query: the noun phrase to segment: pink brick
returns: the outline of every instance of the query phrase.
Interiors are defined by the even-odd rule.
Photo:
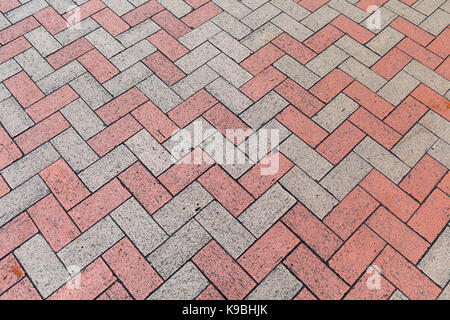
[[[196,9],[182,18],[181,20],[189,26],[193,28],[196,28],[215,17],[217,15],[222,12],[222,9],[213,2],[208,2],[208,3]]]
[[[132,136],[139,131],[142,127],[131,115],[127,115],[116,122],[112,124],[102,131],[90,139],[89,138],[88,143],[97,154],[101,157],[109,152]]]
[[[28,277],[26,277],[19,282],[2,295],[0,296],[0,300],[42,300],[39,294],[32,284]]]
[[[15,40],[4,45],[5,46],[0,47],[0,64],[1,64],[8,60],[25,51],[30,48],[32,47],[24,37],[20,37]]]
[[[68,210],[86,198],[90,193],[78,177],[66,163],[64,160],[60,159],[39,173],[47,185],[65,209]]]
[[[5,13],[12,10],[13,9],[18,7],[22,5],[21,4],[18,0],[1,0],[0,3],[0,12]]]
[[[323,102],[328,103],[340,92],[353,81],[353,78],[348,75],[344,72],[339,69],[335,69],[322,79],[310,89],[310,92],[323,101]]]
[[[38,231],[34,224],[26,212],[24,212],[15,218],[4,225],[0,229],[0,242],[3,246],[0,246],[0,258],[2,258],[11,251],[17,248],[23,243],[29,239],[38,232]]]
[[[2,197],[7,194],[10,190],[9,186],[7,184],[1,176],[0,177],[0,197]]]
[[[330,24],[329,24],[314,34],[303,43],[311,48],[317,53],[319,53],[323,51],[340,38],[345,34]]]
[[[317,55],[310,49],[297,40],[285,33],[282,34],[272,41],[272,43],[301,63],[305,64]]]
[[[273,67],[271,66],[266,69],[257,75],[240,88],[241,91],[254,101],[257,101],[283,81],[287,77]]]
[[[212,285],[210,285],[194,300],[224,300],[224,298],[220,292]]]
[[[82,232],[86,231],[88,229],[98,221],[126,201],[131,195],[120,183],[117,179],[115,179],[105,185],[70,211],[67,213],[70,215]]]
[[[116,279],[112,272],[101,258],[98,258],[80,273],[80,288],[73,290],[73,284],[67,284],[59,289],[49,297],[49,300],[92,300],[112,284]]]
[[[169,112],[168,115],[180,128],[184,127],[197,118],[204,112],[211,108],[211,107],[217,103],[217,100],[205,90],[203,89],[198,92],[180,104]]]
[[[405,38],[397,45],[397,49],[398,48],[426,66],[434,70],[443,60],[442,58],[410,39],[409,38]]]
[[[115,13],[115,12],[108,8],[105,8],[92,16],[93,19],[98,23],[109,33],[114,37],[127,30],[131,27]]]
[[[162,54],[159,51],[154,53],[146,58],[142,60],[155,74],[159,76],[160,79],[168,85],[171,86],[177,82],[185,77],[185,74],[173,63]]]
[[[203,174],[198,180],[202,186],[210,192],[212,196],[216,198],[233,216],[237,217],[254,201],[253,197],[247,192],[237,183],[222,169],[216,165]]]
[[[369,267],[364,274],[355,284],[344,298],[344,300],[388,300],[396,288],[382,276],[379,277],[380,281],[379,290],[378,288],[372,289],[368,287],[368,283],[370,283],[374,278],[375,273],[377,273],[376,269]]]
[[[58,89],[38,102],[30,106],[26,111],[33,121],[37,123],[46,118],[50,115],[58,111],[70,103],[74,101],[78,98],[78,94],[68,85],[64,85],[64,86]]]
[[[47,118],[33,127],[29,129],[14,139],[16,143],[20,148],[26,154],[30,152],[36,148],[54,137],[69,127],[68,123],[59,112],[55,114]]]
[[[279,49],[271,43],[269,43],[251,55],[241,62],[241,66],[251,73],[251,74],[256,75],[261,72],[280,58],[284,55],[284,52]]]
[[[152,21],[153,20],[171,35],[177,39],[188,33],[191,29],[179,19],[177,18],[171,13],[167,10],[163,10],[157,14],[152,17]]]
[[[18,38],[40,26],[39,22],[35,18],[31,16],[27,18],[0,31],[0,45],[4,45],[13,40]]]
[[[424,105],[409,95],[394,111],[390,113],[388,117],[383,121],[386,123],[404,136],[408,131],[429,109]]]
[[[26,275],[16,259],[11,253],[3,259],[0,259],[0,279],[3,279],[0,283],[0,295],[2,294],[11,287],[23,278]]]
[[[44,9],[34,14],[35,18],[46,28],[48,32],[54,35],[64,30],[68,27],[67,23],[56,11],[53,7],[49,6]]]
[[[371,70],[377,73],[383,77],[388,80],[392,79],[395,75],[403,69],[403,68],[413,59],[398,49],[397,48],[393,48],[373,66],[372,65]]]
[[[5,130],[0,126],[0,170],[6,167],[16,160],[21,157],[22,154],[19,149],[14,142],[9,136]]]
[[[282,96],[299,110],[303,112],[306,115],[311,117],[326,105],[318,99],[291,79],[287,79],[274,90]]]
[[[118,277],[133,296],[135,298],[139,300],[143,300],[152,292],[163,283],[162,279],[150,265],[146,259],[139,252],[133,245],[128,238],[124,238],[104,254],[103,255],[104,259]]]
[[[54,251],[57,252],[77,237],[80,233],[74,224],[57,201],[53,195],[49,195],[28,209],[28,211],[31,217],[35,222],[40,231],[48,242]]]
[[[106,104],[96,111],[97,115],[104,121],[106,125],[109,125],[117,120],[148,100],[148,99],[140,90],[135,87],[133,88]]]
[[[272,227],[243,254],[238,260],[239,264],[258,282],[261,282],[265,276],[271,272],[281,261],[300,241],[295,235],[280,222],[278,222]]]
[[[152,35],[147,39],[171,60],[174,61],[180,58],[189,52],[185,47],[174,38],[170,35],[164,30],[161,30],[156,33]]]
[[[352,20],[341,14],[341,15],[332,21],[331,24],[347,34],[359,42],[363,44],[367,43],[371,39],[375,36],[374,34],[362,26]]]
[[[335,253],[338,248],[342,245],[343,241],[321,221],[302,205],[298,203],[283,217],[282,221],[306,243],[313,250],[322,258],[326,261]]]
[[[47,62],[55,69],[58,69],[67,64],[71,62],[84,54],[94,48],[85,38],[81,38],[64,47],[46,58]]]
[[[212,283],[224,294],[227,299],[235,300],[244,298],[251,290],[255,286],[255,282],[245,272],[215,241],[210,241],[193,259],[193,261]]]
[[[75,16],[80,19],[73,22],[77,23],[80,21],[85,19],[90,16],[104,8],[105,8],[105,6],[101,0],[89,0],[78,7],[71,10],[64,14],[63,17],[70,22],[70,18]]]
[[[34,83],[24,71],[23,71],[4,81],[5,85],[19,103],[25,108],[29,107],[31,105],[45,96],[42,92]]]
[[[143,165],[138,162],[121,174],[120,173],[119,178],[123,183],[150,214],[155,212],[172,198],[171,196],[157,180],[151,174]]]
[[[98,300],[133,300],[132,298],[126,290],[121,283],[116,281],[116,282],[101,294],[97,299]]]
[[[150,133],[153,137],[161,143],[168,139],[172,136],[175,131],[179,129],[177,125],[168,117],[157,107],[153,103],[149,101],[131,113]]]
[[[416,42],[423,46],[425,46],[431,42],[434,38],[434,36],[417,26],[412,23],[401,17],[399,17],[391,23],[390,26],[395,29],[399,31]]]
[[[110,79],[119,73],[119,70],[112,64],[98,51],[95,49],[90,51],[78,58],[78,61],[101,83],[103,83]]]
[[[156,0],[151,0],[144,4],[129,12],[122,16],[122,18],[132,26],[134,26],[144,21],[164,9],[164,7],[159,4]]]

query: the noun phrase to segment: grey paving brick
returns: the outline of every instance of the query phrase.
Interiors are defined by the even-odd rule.
[[[436,135],[448,143],[450,143],[450,137],[449,122],[438,114],[432,110],[429,110],[422,118],[419,122],[421,124]]]
[[[217,201],[213,201],[196,216],[195,218],[208,232],[232,257],[236,259],[257,239],[246,229],[221,205]]]
[[[41,234],[37,234],[17,249],[16,249],[14,253],[20,263],[38,290],[45,299],[70,279],[70,274],[58,258]]]
[[[0,83],[0,102],[7,99],[7,98],[11,97],[11,93],[8,90],[5,86],[3,86],[5,85]]]
[[[98,160],[98,156],[76,132],[72,127],[68,129],[51,140],[51,143],[75,172],[78,173],[86,168],[96,161]]]
[[[417,25],[418,24],[422,22],[426,17],[425,15],[398,0],[390,0],[385,4],[384,5],[385,7],[399,15],[413,23]]]
[[[161,29],[156,23],[149,19],[141,23],[124,32],[117,36],[117,38],[121,43],[124,46],[128,48],[129,47],[146,38],[155,33]]]
[[[15,59],[17,62],[30,77],[35,83],[40,80],[54,71],[54,70],[48,63],[34,48],[31,48],[16,56]]]
[[[444,95],[450,88],[450,81],[435,72],[419,62],[413,59],[403,70],[408,73],[441,95]]]
[[[120,52],[126,48],[123,45],[102,28],[99,28],[94,31],[88,34],[85,38],[99,51],[108,59],[112,57]]]
[[[146,211],[141,206],[133,197],[124,203],[110,214],[112,218],[120,228],[140,251],[145,257],[149,254],[168,238],[167,234],[162,229]]]
[[[209,282],[192,262],[188,262],[169,279],[164,283],[154,292],[149,296],[148,300],[186,300],[193,299],[196,297],[208,286]]]
[[[179,40],[187,49],[191,50],[203,43],[218,33],[222,31],[220,28],[210,21],[209,21],[194,29],[177,40]]]
[[[309,11],[301,6],[297,5],[296,3],[292,1],[278,0],[272,0],[269,2],[296,20],[299,21],[308,16],[310,13]]]
[[[77,61],[72,61],[44,78],[40,80],[36,83],[39,88],[47,95],[75,79],[86,71],[84,67]]]
[[[408,166],[396,157],[389,151],[380,145],[370,137],[366,137],[355,147],[354,151],[379,171],[395,183],[398,184],[409,171],[410,169]]]
[[[436,36],[437,36],[449,25],[450,15],[449,13],[444,11],[440,9],[437,9],[437,10],[427,17],[425,21],[419,25],[420,27],[421,28]]]
[[[331,194],[317,183],[298,167],[293,167],[279,182],[320,219],[324,218],[338,202]]]
[[[359,105],[354,101],[348,97],[344,94],[341,93],[337,96],[318,112],[312,119],[313,120],[329,132],[333,131],[343,123],[352,113],[358,109]]]
[[[387,83],[385,79],[352,57],[350,57],[338,67],[352,77],[373,91],[378,91],[383,85]]]
[[[18,73],[23,70],[22,69],[21,67],[15,60],[11,59],[10,59],[5,62],[1,64],[0,65],[0,82],[2,82],[8,78]]]
[[[293,299],[303,286],[301,282],[291,273],[289,271],[283,264],[279,264],[274,270],[270,272],[268,276],[252,291],[246,299],[251,300],[289,300]]]
[[[272,23],[287,33],[291,36],[299,41],[303,41],[312,35],[313,33],[312,31],[285,13],[278,14],[278,16],[271,20]]]
[[[445,166],[445,167],[450,168],[450,145],[443,140],[439,139],[428,151],[428,154]]]
[[[233,112],[236,114],[238,114],[249,107],[252,103],[252,101],[240,91],[234,87],[222,78],[218,78],[213,82],[206,87],[206,90],[218,100],[221,102]]]
[[[238,217],[239,220],[254,236],[259,237],[266,231],[284,214],[294,205],[296,201],[294,197],[287,192],[277,183],[269,189],[248,208]]]
[[[196,220],[193,219],[188,222],[159,247],[149,255],[148,259],[150,263],[163,278],[164,279],[168,278],[190,259],[205,245],[211,240],[211,236],[206,232]]]
[[[392,149],[392,152],[410,167],[413,167],[432,146],[438,139],[438,138],[420,124],[416,124]]]
[[[57,160],[58,160],[60,156],[53,146],[49,143],[46,143],[21,158],[6,168],[1,171],[2,175],[7,182],[11,188],[15,188],[50,165]]]
[[[138,88],[157,106],[164,112],[168,112],[169,111],[182,102],[181,98],[170,88],[155,75],[154,75],[137,85]]]
[[[45,57],[59,50],[62,46],[56,40],[45,28],[41,26],[41,27],[35,29],[25,34],[25,37],[31,44],[41,55]]]
[[[339,16],[339,12],[333,9],[326,5],[324,5],[318,9],[301,21],[301,23],[310,29],[314,31],[317,31],[326,25],[338,16]]]
[[[184,73],[189,74],[191,73],[221,53],[219,50],[208,42],[206,42],[196,48],[189,53],[178,59],[175,63]]]
[[[168,234],[171,235],[176,232],[179,228],[194,216],[212,200],[212,196],[197,182],[194,182],[181,192],[164,206],[155,213],[153,214],[153,218],[157,221]]]
[[[90,16],[88,18],[77,23],[73,25],[61,32],[55,35],[55,37],[58,41],[60,43],[65,46],[86,35],[98,28],[99,26]]]
[[[155,176],[159,175],[167,169],[174,161],[170,153],[155,139],[144,129],[143,129],[125,142],[126,145],[138,158]]]
[[[219,77],[217,73],[207,65],[204,65],[192,73],[175,84],[172,88],[181,98],[185,100],[197,92],[205,87]]]
[[[339,12],[358,23],[362,22],[369,14],[365,11],[352,4],[345,0],[332,0],[327,3],[327,5]]]
[[[380,55],[384,55],[388,52],[398,43],[404,38],[404,35],[395,29],[388,26],[382,31],[377,35],[370,40],[366,45],[369,48]]]
[[[224,11],[218,15],[211,20],[222,29],[232,36],[238,40],[240,40],[246,36],[251,32],[251,29],[247,26],[231,15],[225,11]]]
[[[321,77],[323,77],[326,75],[344,61],[349,55],[334,45],[332,45],[329,47],[313,59],[306,64],[306,67],[313,71]]]
[[[327,174],[333,167],[333,165],[321,155],[295,135],[292,135],[284,141],[280,146],[280,152],[288,158],[314,179],[319,180]]]
[[[177,17],[180,18],[192,11],[192,9],[188,4],[181,0],[158,0],[159,4],[160,3],[166,8],[173,14]]]
[[[443,288],[444,288],[450,278],[450,271],[448,267],[450,264],[450,227],[447,226],[444,231],[437,239],[419,263],[418,268],[420,269],[429,277]]]
[[[118,226],[114,222],[111,217],[107,216],[98,222],[58,252],[59,257],[66,267],[73,266],[77,266],[81,268],[84,268],[120,240],[124,235]]]
[[[396,106],[417,87],[420,83],[419,81],[403,71],[401,71],[388,82],[377,94],[392,104]]]
[[[389,299],[390,300],[409,300],[409,298],[400,291],[397,289],[396,289]]]
[[[259,100],[245,111],[239,115],[241,119],[247,123],[252,129],[257,130],[271,119],[277,114],[285,108],[289,103],[283,98],[275,92],[271,91],[265,96]]]
[[[253,76],[233,60],[223,53],[222,53],[207,63],[209,67],[210,67],[220,75],[234,86],[238,88],[240,87],[253,78]]]
[[[280,10],[276,7],[269,3],[266,3],[243,18],[241,21],[254,30],[255,30],[263,25],[274,17],[280,13]]]
[[[240,2],[236,0],[213,0],[213,2],[219,6],[225,11],[234,16],[235,18],[240,19],[251,13],[251,10]]]
[[[446,300],[446,301],[450,300],[450,283],[448,284],[447,284],[443,291],[441,293],[438,298],[438,300]]]
[[[117,175],[133,164],[137,159],[124,145],[120,145],[109,153],[96,162],[79,174],[79,177],[92,192],[97,190],[106,183],[113,179]]]
[[[257,9],[269,1],[270,0],[241,0],[242,3],[249,8],[253,10],[255,10]]]
[[[138,63],[127,69],[106,82],[103,85],[114,97],[118,96],[153,74],[142,62],[138,62]]]
[[[345,35],[334,44],[338,47],[354,58],[358,61],[362,63],[366,66],[369,67],[376,63],[381,57],[380,56],[347,35]]]
[[[69,11],[75,7],[76,7],[76,2],[75,2],[72,0],[47,0],[48,4],[50,4],[59,14],[63,14]]]
[[[258,50],[281,34],[282,30],[277,27],[270,22],[269,22],[264,25],[241,40],[241,43],[246,46],[253,51],[257,51]]]
[[[82,99],[78,99],[61,109],[61,112],[64,116],[85,141],[87,140],[95,135],[101,131],[106,127],[102,120],[92,110]]]
[[[363,26],[375,34],[378,34],[385,30],[390,24],[393,21],[399,16],[395,13],[386,8],[385,6],[380,7],[363,21],[361,24]]]
[[[1,227],[8,222],[28,208],[46,196],[50,192],[41,177],[36,175],[4,196],[0,198],[0,227]]]
[[[134,9],[134,7],[129,1],[125,0],[105,0],[104,3],[119,16],[123,15]]]
[[[102,106],[106,103],[112,99],[112,97],[95,78],[88,73],[84,73],[84,74],[74,80],[70,82],[70,85],[89,106],[91,109],[95,110]]]
[[[443,5],[446,1],[447,0],[420,0],[416,2],[411,6],[415,9],[428,16],[429,15],[433,13],[439,6]]]
[[[295,59],[288,55],[284,55],[284,56],[274,63],[274,66],[283,73],[306,89],[310,88],[321,79],[318,76],[307,68],[302,64],[296,61]]]
[[[372,167],[368,163],[355,153],[351,152],[321,180],[320,184],[324,187],[334,196],[339,200],[342,201],[353,188],[371,171]]]
[[[13,97],[11,97],[0,103],[0,122],[7,132],[13,137],[18,135],[23,132],[34,124],[34,123],[28,115]]]
[[[12,24],[8,21],[8,20],[4,15],[4,14],[0,12],[0,30],[2,30],[6,28]]]
[[[134,64],[148,56],[156,51],[156,49],[148,40],[144,39],[125,50],[116,55],[109,60],[121,71],[123,71],[130,67]]]
[[[209,41],[218,48],[224,53],[234,60],[239,63],[249,56],[252,52],[245,46],[224,31],[212,37]]]
[[[32,15],[38,11],[48,6],[47,2],[44,0],[31,0],[16,8],[11,10],[6,13],[5,14],[6,18],[12,23],[14,24],[27,17]]]

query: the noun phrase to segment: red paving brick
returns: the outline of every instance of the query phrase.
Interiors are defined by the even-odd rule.
[[[211,300],[255,298],[309,300],[323,299],[386,300],[403,293],[409,299],[438,299],[448,281],[445,272],[445,239],[450,219],[450,175],[446,156],[450,116],[448,93],[450,87],[449,28],[440,25],[436,15],[447,11],[445,2],[401,0],[393,19],[376,31],[359,16],[371,5],[390,7],[388,0],[333,1],[319,0],[254,1],[239,1],[239,8],[224,1],[198,0],[168,1],[148,0],[123,2],[119,7],[114,1],[89,0],[65,9],[52,0],[44,7],[33,7],[33,2],[0,0],[0,12],[4,17],[0,35],[0,300],[56,299],[93,300],[182,299]],[[82,264],[80,289],[72,289],[65,266]],[[372,75],[342,72],[349,59],[371,69]],[[77,99],[86,104],[89,112],[74,116],[64,109]],[[297,80],[304,75],[300,65],[314,75],[314,81],[306,90]],[[180,193],[197,185],[207,197],[179,197]],[[435,145],[430,145],[410,130],[422,125]],[[246,153],[246,163],[229,163],[229,151]],[[226,138],[224,150],[213,149],[211,134]],[[360,148],[366,139],[374,139],[384,152]],[[343,61],[326,55],[337,46],[347,53]],[[276,62],[286,54],[296,62],[281,68]],[[428,68],[425,74],[414,74],[411,61]],[[278,130],[279,142],[267,135],[266,129]],[[356,153],[365,160],[364,167],[353,165]],[[183,147],[183,156],[176,154],[187,138],[195,143]],[[227,86],[211,89],[210,83],[226,81]],[[369,58],[362,54],[361,45],[374,52]],[[341,45],[344,34],[357,41]],[[209,128],[197,133],[199,120]],[[175,260],[176,268],[157,262]],[[182,67],[188,59],[195,69]],[[89,28],[92,23],[99,25],[101,31]],[[143,52],[145,42],[154,49]],[[403,175],[394,174],[401,165]],[[126,141],[133,136],[133,147]]]

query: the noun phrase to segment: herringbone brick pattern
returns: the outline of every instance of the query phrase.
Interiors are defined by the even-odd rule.
[[[5,0],[0,2],[0,299],[438,299],[449,299],[450,232],[449,223],[450,112],[449,105],[450,0]],[[245,146],[253,137],[267,129],[276,130],[280,141],[254,157]],[[248,160],[244,163],[223,163],[207,146],[213,139],[225,139],[228,148]],[[190,148],[174,155],[174,136],[201,131]],[[270,176],[261,174],[266,162],[278,156],[279,170]],[[243,129],[232,141],[224,138],[227,129]],[[190,164],[183,160],[204,156],[204,161]],[[371,4],[381,7],[373,14],[366,12]]]

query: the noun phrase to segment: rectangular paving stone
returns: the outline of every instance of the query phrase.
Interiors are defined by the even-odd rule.
[[[324,187],[334,196],[339,200],[342,201],[353,188],[373,169],[368,163],[355,153],[351,152],[321,180],[320,184]]]
[[[253,51],[257,51],[265,45],[274,39],[282,33],[283,31],[270,22],[269,22],[264,25],[253,32],[240,41],[241,43],[246,46]]]
[[[130,152],[126,146],[120,145],[79,174],[79,177],[92,192],[97,190],[106,183],[113,179],[116,176],[130,166],[138,159]]]
[[[209,21],[194,29],[180,38],[178,39],[180,43],[190,50],[191,50],[208,40],[221,31],[222,30],[210,21]]]
[[[450,131],[446,129],[448,125],[448,121],[432,110],[430,110],[420,119],[419,123],[425,127],[439,137],[448,143],[450,143]]]
[[[428,154],[448,168],[450,168],[450,145],[440,138],[428,151]]]
[[[61,262],[41,234],[37,234],[17,249],[14,253],[33,283],[45,299],[49,296],[70,279],[70,275],[68,271]]]
[[[68,64],[62,67],[36,83],[39,88],[47,95],[75,79],[86,71],[84,67],[77,61],[73,61]]]
[[[450,14],[447,12],[443,10],[439,9],[437,9],[420,24],[420,28],[421,28],[436,36],[438,36],[447,26],[448,28],[448,22],[450,18]]]
[[[1,102],[0,103],[0,122],[2,125],[11,136],[14,137],[25,131],[27,129],[34,125],[34,123],[28,115],[13,97],[11,97]]]
[[[213,201],[196,216],[195,218],[208,232],[232,257],[236,259],[255,241],[255,237],[221,205],[217,201]]]
[[[212,196],[197,182],[194,182],[190,185],[170,201],[163,207],[153,214],[153,217],[170,236],[184,224],[193,217],[212,200]]]
[[[387,81],[382,77],[373,71],[362,64],[352,57],[349,58],[338,67],[352,77],[373,91],[378,91]]]
[[[211,20],[222,29],[238,40],[240,40],[246,36],[251,32],[251,29],[247,26],[231,15],[228,12],[224,11],[218,15]]]
[[[101,120],[83,100],[78,99],[61,109],[61,112],[83,139],[87,140],[95,135],[101,131],[106,127],[102,120]]]
[[[138,63],[126,70],[120,73],[114,77],[103,84],[103,85],[114,97],[118,96],[153,74],[142,62],[138,62]]]
[[[237,0],[211,0],[225,11],[234,16],[235,18],[240,19],[251,13],[251,10],[243,4]]]
[[[238,63],[242,62],[246,58],[252,53],[249,49],[231,36],[226,32],[223,31],[210,39],[209,41],[216,47],[221,51],[234,60]]]
[[[161,29],[156,23],[151,20],[147,20],[143,22],[120,34],[117,38],[123,46],[127,48],[144,39]]]
[[[420,82],[405,72],[401,71],[388,82],[381,90],[377,92],[380,96],[392,104],[396,106],[397,105],[420,84]]]
[[[119,53],[112,58],[111,58],[110,62],[114,64],[120,71],[123,71],[130,67],[134,64],[148,56],[157,50],[150,42],[144,39],[125,50]]]
[[[425,15],[416,10],[415,10],[404,3],[398,0],[389,0],[384,6],[390,10],[401,16],[406,19],[415,24],[418,24],[423,21],[426,17]]]
[[[266,231],[288,210],[296,203],[295,198],[287,192],[277,183],[269,189],[238,217],[239,220],[254,236],[259,237]]]
[[[402,33],[393,28],[388,26],[382,31],[368,42],[366,45],[369,48],[380,55],[384,55],[387,53],[398,43],[405,37]]]
[[[320,219],[323,219],[325,216],[338,202],[330,193],[311,178],[307,174],[297,167],[293,167],[279,182]]]
[[[310,37],[314,33],[302,24],[298,22],[287,14],[286,13],[282,13],[270,21],[274,24],[274,25],[278,27],[294,38],[299,41],[303,41]]]
[[[161,276],[165,279],[169,278],[173,273],[183,265],[191,258],[207,243],[211,240],[211,236],[206,232],[196,220],[193,219],[188,222],[165,242],[149,255],[148,259],[150,263]]]
[[[106,103],[112,99],[112,97],[94,77],[87,72],[76,79],[70,82],[71,87],[76,91],[83,100],[88,104],[91,109],[95,110],[102,106]]]
[[[191,300],[198,296],[209,284],[208,280],[205,277],[192,262],[188,262],[154,292],[149,296],[148,300]]]
[[[332,0],[328,2],[327,1],[327,5],[343,14],[354,21],[359,23],[363,21],[363,20],[370,14],[365,11],[354,5],[345,0]]]
[[[223,53],[221,53],[213,59],[208,62],[208,66],[212,68],[215,71],[221,76],[237,88],[241,87],[243,85],[247,82],[252,79],[252,75],[233,60]]]
[[[25,37],[38,52],[44,57],[46,57],[52,53],[56,52],[58,50],[63,47],[59,43],[45,28],[41,26],[41,27],[35,29],[25,34]]]
[[[112,57],[120,52],[126,48],[105,30],[103,28],[99,28],[94,31],[88,34],[85,38],[99,51],[107,58],[111,58]]]
[[[335,43],[336,46],[344,51],[348,54],[353,57],[358,61],[364,64],[365,66],[370,67],[378,61],[381,57],[349,36],[345,35]]]
[[[9,21],[14,24],[27,17],[48,6],[47,2],[44,0],[32,0],[30,1],[25,1],[27,2],[21,1],[24,4],[20,6],[10,11],[9,11],[5,14],[6,18],[8,18]]]
[[[107,0],[103,1],[106,5],[107,6],[118,15],[120,16],[134,9],[134,7],[129,1],[125,0],[120,1],[114,0]]]
[[[25,210],[46,196],[50,192],[48,188],[43,181],[39,176],[35,176],[4,196],[0,198],[0,227],[8,222]]]
[[[306,67],[321,77],[323,77],[335,68],[346,59],[347,59],[348,55],[343,51],[334,45],[333,44],[313,59],[306,64]]]
[[[231,110],[233,113],[238,114],[249,107],[253,103],[250,99],[237,89],[223,79],[223,78],[219,78],[213,82],[206,87],[206,90],[213,96]]]
[[[309,11],[301,6],[297,5],[296,3],[291,1],[277,0],[271,0],[270,2],[275,6],[292,17],[296,20],[299,21],[308,16],[309,15]]]
[[[180,18],[192,11],[192,9],[188,4],[181,0],[158,0],[159,2],[173,14],[177,17]]]
[[[146,256],[156,249],[159,245],[165,241],[168,237],[164,231],[133,197],[124,203],[110,214],[112,218],[120,228],[135,245],[144,256]]]
[[[98,156],[82,138],[78,134],[72,127],[68,129],[51,140],[52,145],[54,146],[59,153],[74,171],[78,173],[89,166],[93,163],[98,160]]]
[[[311,71],[302,64],[298,62],[293,58],[288,55],[285,55],[273,64],[280,71],[299,84],[306,89],[310,89],[310,88],[321,79],[315,73]]]
[[[219,77],[217,73],[207,65],[204,65],[177,83],[172,88],[181,98],[185,100],[200,90],[205,87]]]
[[[318,9],[301,21],[301,23],[310,29],[317,32],[320,29],[326,25],[339,15],[339,12],[326,5],[324,5]]]
[[[60,158],[58,153],[50,143],[46,143],[31,152],[1,171],[3,178],[7,181],[11,188],[15,188],[50,165],[54,162]]]
[[[114,222],[111,217],[107,216],[101,220],[70,243],[58,252],[58,256],[66,267],[73,266],[77,266],[82,269],[92,262],[121,239],[124,235],[118,226]]]
[[[65,46],[86,35],[98,28],[99,26],[90,16],[88,18],[77,23],[73,25],[61,32],[54,36],[64,47]]]
[[[178,59],[175,63],[184,73],[189,74],[196,70],[196,69],[200,67],[219,54],[221,54],[219,50],[208,42],[206,42],[196,48],[189,53]]]
[[[450,81],[445,78],[422,64],[416,60],[412,60],[404,69],[405,73],[406,72],[426,85],[441,95],[443,95],[449,90],[450,86]]]
[[[0,64],[0,81],[2,82],[8,78],[20,72],[22,69],[20,65],[12,59]]]
[[[150,99],[150,100],[164,112],[166,113],[182,102],[181,98],[170,88],[155,75],[153,75],[136,86]]]
[[[40,80],[54,71],[54,70],[42,56],[38,53],[36,49],[31,48],[18,55],[14,58],[17,62],[34,82],[36,82]]]
[[[254,30],[255,30],[263,25],[271,19],[280,13],[280,10],[271,4],[267,3],[262,6],[256,9],[248,15],[244,17],[241,21]]]

